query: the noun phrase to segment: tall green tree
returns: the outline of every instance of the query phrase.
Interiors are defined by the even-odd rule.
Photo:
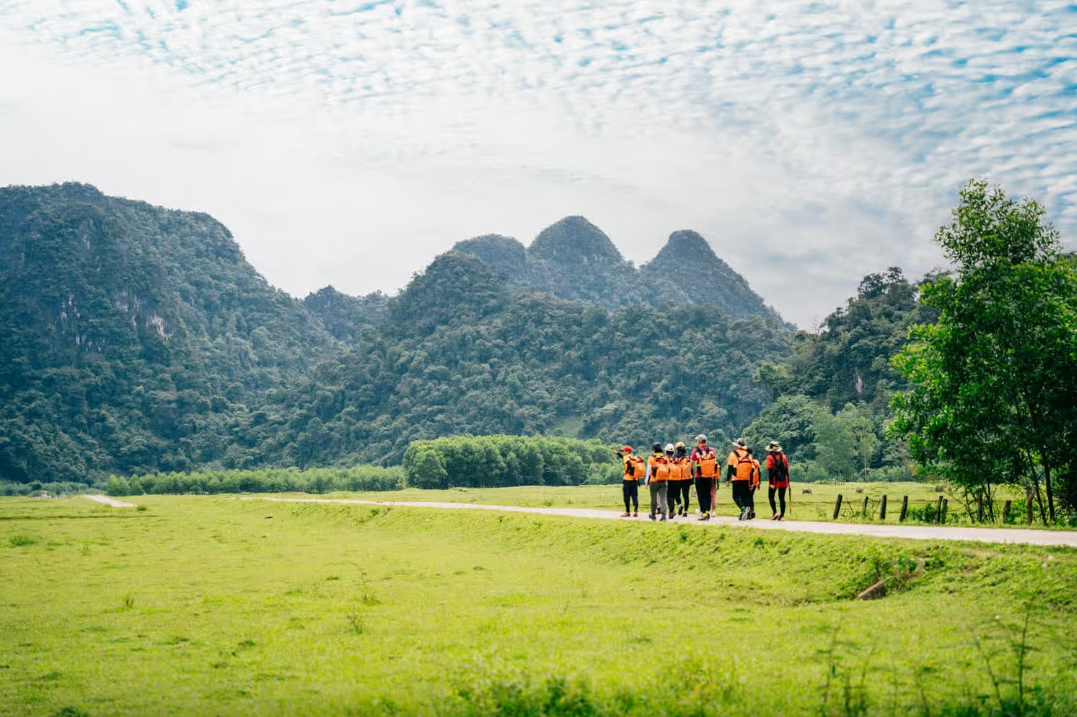
[[[940,312],[937,324],[915,326],[910,333],[911,342],[893,359],[894,368],[909,381],[910,389],[893,398],[897,416],[892,430],[909,437],[913,458],[989,504],[993,484],[1019,484],[1038,497],[1044,519],[1056,519],[1056,480],[1063,480],[1062,500],[1070,500],[1077,442],[1077,276],[1071,263],[1062,256],[1057,231],[1046,221],[1044,208],[1032,199],[1016,200],[979,179],[965,185],[951,222],[939,230],[935,238],[957,271],[929,282],[922,288],[922,302]]]

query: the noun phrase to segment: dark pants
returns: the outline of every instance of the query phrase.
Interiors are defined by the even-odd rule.
[[[777,493],[780,501],[780,516],[784,517],[786,510],[786,495],[787,487],[778,487],[770,486],[768,490],[769,503],[774,513],[778,515],[778,509],[775,503],[775,493]]]
[[[751,492],[749,480],[734,480],[732,483],[732,489],[733,499],[736,505],[742,512],[746,507],[750,509],[751,503]]]
[[[710,512],[711,509],[712,497],[715,485],[715,478],[710,478],[696,477],[695,482],[697,498],[700,508],[704,512]]]
[[[623,480],[623,496],[625,512],[638,512],[638,506],[639,502],[638,495],[638,480]],[[630,509],[630,502],[633,507]]]
[[[671,512],[674,512],[675,506],[680,506],[684,513],[687,514],[690,503],[690,496],[692,481],[688,480],[669,481],[669,501]]]
[[[668,510],[667,499],[667,481],[656,482],[652,481],[649,485],[650,493],[650,517],[656,516],[656,510],[664,516],[667,515]]]

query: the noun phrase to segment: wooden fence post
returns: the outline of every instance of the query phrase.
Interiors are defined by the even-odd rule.
[[[862,517],[867,517],[867,508],[868,510],[869,497],[865,495],[864,500],[862,511]]]
[[[977,500],[977,523],[983,523],[983,499],[981,495]]]
[[[1002,523],[1004,524],[1008,521],[1012,506],[1012,500],[1006,500],[1003,507],[1002,516]]]
[[[842,494],[839,493],[837,496],[834,510],[833,515],[833,520],[837,520],[839,515],[842,502]]]
[[[943,497],[939,496],[937,503],[935,521],[936,525],[941,523],[942,515]]]
[[[899,522],[903,522],[906,518],[909,498],[906,494],[903,498],[902,506],[899,518]]]
[[[881,499],[880,516],[880,520],[885,521],[886,517],[887,505],[887,496],[884,494]]]
[[[942,509],[940,515],[942,524],[945,524],[946,516],[948,513],[948,499],[944,498],[942,502]]]

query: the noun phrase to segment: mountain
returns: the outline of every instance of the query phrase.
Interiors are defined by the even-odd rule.
[[[792,335],[756,301],[736,320],[733,303],[706,302],[709,277],[754,296],[696,234],[681,233],[642,271],[625,261],[608,237],[582,217],[568,217],[539,234],[529,249],[510,238],[493,235],[471,239],[439,257],[397,296],[350,297],[329,286],[300,300],[272,287],[245,259],[229,230],[211,217],[108,196],[85,184],[0,188],[0,481],[88,481],[119,474],[218,468],[399,462],[410,440],[461,433],[542,433],[638,443],[691,437],[699,429],[730,438],[770,401],[770,392],[753,378],[763,365],[788,361]]]
[[[715,304],[733,319],[761,316],[784,323],[775,310],[767,306],[762,298],[752,290],[747,281],[718,257],[705,239],[696,232],[688,230],[675,231],[654,259],[637,270],[619,251],[607,235],[583,217],[573,216],[561,220],[542,231],[528,248],[514,239],[498,235],[487,235],[459,242],[454,248],[477,258],[502,273],[515,284],[554,295],[562,299],[586,301],[613,308],[642,304],[660,306],[665,303],[682,304]]]
[[[341,293],[330,285],[318,291],[310,294],[302,301],[308,311],[321,319],[326,329],[337,339],[353,346],[360,326],[379,324],[385,312],[389,298],[379,291],[362,297],[355,297]]]
[[[87,184],[0,188],[0,479],[23,480],[33,476],[73,479],[107,471],[184,468],[220,458],[226,447],[210,428],[257,395],[306,370],[341,346],[303,304],[270,286],[248,263],[228,230],[208,215],[162,209],[148,204],[108,197]]]
[[[657,287],[654,293],[673,303],[705,304],[713,303],[735,319],[755,315],[779,319],[777,313],[765,305],[763,298],[753,291],[746,280],[717,256],[707,241],[699,233],[689,230],[680,230],[671,234],[666,244],[651,262],[643,265],[640,270],[644,284]]]
[[[261,408],[229,431],[242,441],[232,456],[244,465],[310,465],[399,462],[410,441],[464,433],[556,434],[649,446],[652,441],[688,440],[702,429],[714,434],[717,446],[752,420],[769,401],[769,392],[754,383],[754,372],[766,361],[783,361],[789,356],[790,336],[778,323],[758,316],[733,322],[714,305],[653,307],[641,305],[612,309],[507,286],[503,275],[467,253],[453,251],[439,257],[398,296],[390,300],[387,323],[363,331],[360,350],[349,351],[327,361],[276,395]]]

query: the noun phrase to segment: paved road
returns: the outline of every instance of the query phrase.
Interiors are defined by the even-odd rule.
[[[694,517],[674,519],[673,523],[682,523],[703,527],[718,525],[750,529],[831,534],[846,534],[888,538],[927,540],[945,540],[1077,547],[1077,531],[1052,531],[1017,529],[946,527],[907,525],[874,525],[870,524],[756,520],[745,522],[729,517],[718,517],[706,522],[700,522]],[[488,505],[465,503],[433,502],[391,502],[338,499],[292,498],[245,498],[249,500],[261,500],[277,502],[305,502],[469,510],[481,510],[563,516],[568,517],[650,522],[646,518],[624,519],[618,511],[591,509],[553,508]]]
[[[121,501],[108,497],[100,495],[87,495],[82,496],[93,501],[118,508],[133,508],[137,505],[130,503]]]

